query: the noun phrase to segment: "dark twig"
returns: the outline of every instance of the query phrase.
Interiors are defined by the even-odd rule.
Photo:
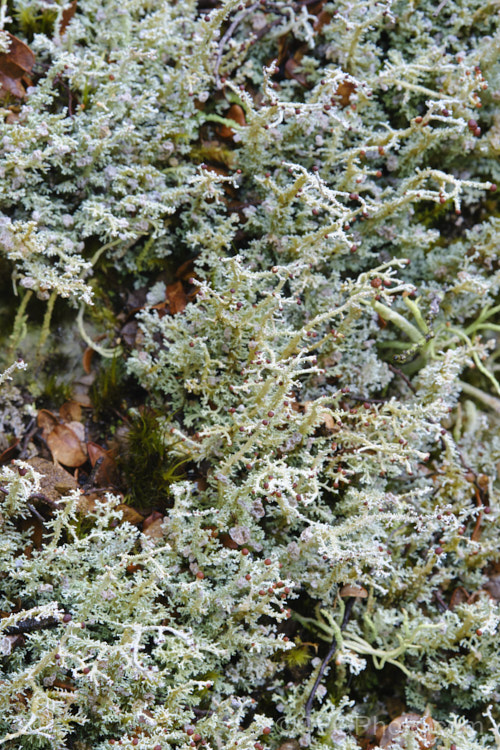
[[[5,630],[6,635],[18,635],[43,629],[55,627],[60,624],[59,620],[52,617],[48,617],[41,620],[36,620],[32,618],[19,621],[16,625],[8,626]]]
[[[219,70],[225,45],[229,40],[238,26],[244,19],[248,15],[260,7],[260,3],[256,3],[244,9],[237,15],[236,15],[223,36],[220,42],[214,70],[215,74],[216,87],[221,89],[221,83],[219,75]]]
[[[83,486],[82,489],[84,493],[87,493],[89,490],[94,488],[94,485],[97,474],[104,460],[104,456],[100,456],[96,461],[92,469],[87,481]]]
[[[329,650],[321,665],[316,679],[306,704],[305,711],[306,724],[309,729],[310,726],[310,716],[315,695],[322,679],[327,666],[337,649],[337,640],[334,636]],[[355,601],[355,597],[348,597],[346,601],[343,619],[340,628],[343,632],[349,621],[353,605]]]
[[[34,507],[34,506],[29,503],[27,503],[27,507],[34,516],[39,519],[42,523],[43,524],[45,523],[45,519],[43,517]]]
[[[402,378],[403,380],[409,388],[415,395],[417,391],[409,379],[400,369],[389,363],[388,366],[390,370]]]
[[[27,454],[27,447],[31,439],[39,428],[35,417],[33,417],[28,424],[21,445],[21,451],[19,457],[21,460],[25,458]]]
[[[33,493],[29,496],[29,500],[39,501],[53,508],[56,507],[56,503],[50,498],[46,495],[42,493]]]
[[[441,2],[436,9],[433,14],[433,16],[435,16],[439,15],[440,11],[444,8],[448,1],[449,0],[442,0]]]

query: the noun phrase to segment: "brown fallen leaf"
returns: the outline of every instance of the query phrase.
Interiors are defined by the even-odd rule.
[[[237,104],[233,104],[225,114],[226,118],[233,121],[242,127],[247,125],[243,108]],[[234,137],[235,133],[234,129],[225,125],[220,125],[218,131],[219,136],[223,138],[231,139]]]
[[[3,450],[0,454],[0,466],[9,463],[14,456],[17,450],[17,447],[20,441],[17,438],[13,443]]]
[[[96,487],[103,487],[116,484],[118,480],[118,470],[114,456],[112,451],[106,450],[101,446],[93,442],[88,442],[86,445],[89,458],[93,469],[99,460],[102,460],[94,476],[94,483]]]
[[[356,88],[355,84],[347,80],[339,84],[335,93],[335,98],[338,99],[342,107],[348,106],[350,102],[351,95],[355,92]]]
[[[45,440],[50,433],[59,423],[57,416],[51,412],[45,409],[40,409],[37,415],[37,425],[42,429],[42,433]]]
[[[368,597],[368,593],[366,589],[360,585],[350,584],[345,584],[339,592],[339,596],[343,598],[352,597],[360,598],[364,598]]]
[[[293,58],[289,58],[285,64],[285,74],[287,78],[294,79],[304,87],[307,87],[308,85],[307,79],[302,71],[300,63]]]
[[[86,374],[90,374],[92,369],[91,364],[94,353],[94,349],[88,345],[85,350],[82,357],[82,366]]]
[[[84,451],[82,443],[76,434],[68,425],[62,424],[58,424],[54,428],[45,438],[48,446],[55,460],[64,465],[72,468],[80,466],[86,462],[87,456]]]
[[[469,594],[464,587],[461,586],[454,589],[451,596],[450,601],[448,608],[452,611],[457,605],[468,602],[469,598]]]
[[[72,0],[71,4],[63,10],[59,30],[61,36],[65,31],[76,12],[77,8],[77,0]]]
[[[186,281],[192,277],[196,277],[196,273],[194,270],[194,257],[184,262],[179,266],[175,272],[175,277]]]
[[[385,748],[391,745],[395,744],[401,747],[406,747],[407,743],[407,734],[411,731],[413,736],[414,730],[419,730],[418,743],[420,750],[428,750],[435,744],[434,723],[431,717],[427,715],[422,716],[415,713],[404,713],[393,720],[385,729],[380,740],[380,747]]]
[[[181,312],[185,309],[187,302],[186,295],[181,281],[177,281],[166,286],[167,298],[169,303],[170,313],[174,315]]]
[[[122,521],[126,521],[132,525],[138,525],[144,521],[144,517],[133,508],[132,507],[122,503],[117,506],[117,510],[122,511]]]
[[[82,443],[86,442],[85,441],[85,427],[81,422],[77,421],[70,421],[66,423],[66,424],[75,434]],[[86,453],[86,450],[83,451]]]
[[[65,422],[80,422],[82,417],[82,411],[81,404],[74,400],[70,400],[62,404],[59,410],[59,414],[61,419]]]
[[[29,47],[19,39],[8,32],[5,32],[9,38],[10,42],[10,47],[8,52],[0,54],[0,97],[8,93],[18,98],[24,98],[27,93],[22,81],[29,83],[29,77],[35,61],[35,56]]]
[[[142,530],[145,535],[156,542],[164,537],[164,531],[162,526],[164,517],[164,515],[154,510],[144,521]]]

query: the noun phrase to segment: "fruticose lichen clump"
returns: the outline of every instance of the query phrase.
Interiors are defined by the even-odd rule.
[[[497,0],[364,0],[306,1],[4,0],[0,9],[1,210],[0,225],[2,376],[0,496],[0,746],[13,749],[266,750],[385,748],[476,750],[500,747],[500,548],[498,543],[500,260],[500,207],[495,185],[500,181],[500,14]],[[102,430],[100,446],[74,414],[56,427],[45,406],[83,374],[79,360],[84,349],[84,370],[102,369],[91,396],[72,398],[87,410],[87,429]],[[49,430],[80,433],[84,451],[55,497],[47,496],[42,457],[58,456]],[[104,460],[117,465],[94,495],[88,493]]]

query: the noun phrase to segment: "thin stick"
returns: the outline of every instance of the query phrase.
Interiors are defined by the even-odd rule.
[[[219,48],[217,54],[216,62],[214,70],[215,74],[216,87],[221,89],[221,83],[219,74],[219,70],[225,45],[229,40],[237,27],[245,17],[255,10],[260,7],[260,3],[255,3],[242,11],[235,17],[220,41]]]
[[[32,618],[20,621],[15,625],[9,626],[5,629],[6,635],[18,635],[43,629],[55,627],[60,624],[59,620],[49,617],[38,621]]]
[[[408,377],[398,368],[392,365],[393,364],[388,364],[389,369],[396,374],[400,376],[409,388],[415,395],[417,393],[416,389],[412,384]]]
[[[306,704],[305,709],[306,724],[309,729],[310,726],[310,716],[315,695],[322,679],[327,666],[337,649],[337,640],[334,636],[329,650],[321,665],[316,679]],[[353,605],[355,601],[355,597],[349,597],[346,601],[344,615],[340,629],[342,632],[348,624],[350,618]]]

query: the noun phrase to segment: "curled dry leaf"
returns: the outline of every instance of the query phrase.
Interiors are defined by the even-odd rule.
[[[27,45],[19,39],[6,31],[10,41],[10,48],[8,52],[0,54],[0,97],[7,92],[18,98],[25,98],[26,92],[22,81],[29,82],[29,77],[35,61],[35,57],[33,53]]]
[[[81,404],[76,401],[73,400],[65,402],[60,408],[59,411],[60,418],[65,422],[80,422],[82,417],[82,413]]]
[[[62,424],[58,424],[46,437],[47,444],[55,460],[64,465],[72,468],[80,466],[88,459],[80,440],[73,430],[68,425]]]
[[[456,609],[454,608],[460,604],[468,602],[470,596],[464,587],[461,586],[454,589],[451,596],[449,606],[448,608],[451,610]]]
[[[349,105],[352,94],[355,92],[356,88],[355,84],[347,80],[340,83],[335,93],[335,97],[339,100],[341,106],[345,107]]]
[[[3,450],[0,454],[0,466],[10,463],[11,459],[14,457],[17,450],[17,447],[20,441],[17,438],[13,443]]]
[[[87,375],[91,373],[92,369],[92,361],[94,353],[94,348],[93,350],[89,345],[85,350],[82,356],[82,366],[84,371]]]
[[[66,424],[75,434],[82,443],[85,441],[85,427],[81,422],[77,421],[71,421]],[[83,451],[86,453],[86,450]]]
[[[41,428],[44,439],[48,436],[53,429],[59,424],[58,419],[56,415],[49,411],[45,409],[41,409],[37,415],[37,425]]]
[[[500,575],[495,575],[490,577],[489,581],[488,581],[483,585],[483,589],[484,589],[489,593],[491,597],[497,601],[500,601]]]
[[[133,508],[132,507],[122,503],[117,506],[117,510],[122,511],[122,521],[126,521],[132,525],[138,525],[144,521],[144,517]]]
[[[94,481],[96,487],[107,486],[117,483],[118,477],[118,471],[115,459],[112,451],[106,450],[101,446],[93,442],[88,442],[86,445],[89,459],[93,468],[96,466],[97,461],[101,459],[101,462],[95,474]]]
[[[228,119],[243,127],[247,125],[243,108],[237,104],[233,104],[224,116]],[[219,128],[218,133],[221,137],[231,139],[234,137],[235,133],[234,129],[225,125],[221,125]]]
[[[72,0],[69,6],[64,9],[62,13],[60,25],[59,29],[61,36],[68,26],[75,14],[77,9],[77,0]]]
[[[385,729],[380,740],[380,747],[386,748],[393,744],[403,748],[407,746],[407,736],[410,731],[415,734],[420,750],[428,750],[435,744],[434,723],[431,717],[427,715],[422,716],[415,713],[404,713],[393,720]]]
[[[143,533],[151,539],[157,541],[164,537],[164,531],[162,526],[163,522],[163,515],[157,511],[153,511],[144,521],[143,526]]]
[[[339,594],[340,597],[345,598],[349,597],[364,598],[368,597],[368,593],[366,589],[360,585],[352,584],[346,584],[340,589]]]
[[[166,289],[170,312],[173,315],[181,312],[185,309],[187,302],[186,295],[181,281],[177,281],[167,285]]]

